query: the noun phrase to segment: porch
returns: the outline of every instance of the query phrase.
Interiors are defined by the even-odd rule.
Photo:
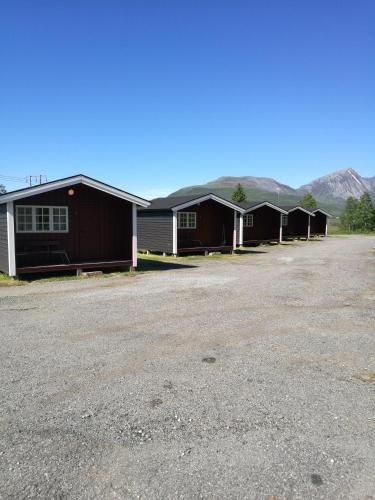
[[[78,273],[85,270],[91,270],[95,269],[100,270],[104,268],[118,268],[133,267],[133,260],[107,260],[105,261],[93,261],[75,262],[56,264],[44,264],[25,266],[16,268],[16,274],[19,275],[37,273],[68,271],[76,270]]]
[[[178,248],[177,254],[183,254],[200,253],[204,253],[204,254],[212,252],[234,252],[233,245],[206,246],[202,246],[198,245],[196,246],[191,246]]]

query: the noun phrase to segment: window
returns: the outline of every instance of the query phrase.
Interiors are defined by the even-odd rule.
[[[36,228],[35,228],[37,232],[42,232],[49,231],[50,229],[50,212],[49,207],[35,207],[35,212]]]
[[[253,214],[245,214],[244,217],[244,227],[253,227]]]
[[[37,232],[68,232],[68,207],[56,207],[34,206],[16,206],[16,224],[17,232],[28,232],[32,233]]]
[[[54,207],[52,208],[53,218],[53,231],[66,231],[67,229],[67,208],[65,207]]]
[[[178,212],[178,228],[183,229],[196,229],[196,213],[194,212]]]
[[[33,228],[32,217],[32,207],[17,206],[17,231],[20,232],[32,232]]]
[[[287,226],[288,224],[288,215],[282,215],[282,226]]]

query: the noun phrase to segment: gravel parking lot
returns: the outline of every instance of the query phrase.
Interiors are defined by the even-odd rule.
[[[370,380],[375,368],[375,237],[353,236],[271,247],[258,247],[252,254],[218,259],[208,257],[185,261],[185,266],[158,272],[126,276],[0,288],[1,329],[0,356],[0,498],[110,498],[175,499],[179,498],[320,499],[375,499],[375,383]]]

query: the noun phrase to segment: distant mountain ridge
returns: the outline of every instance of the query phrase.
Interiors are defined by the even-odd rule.
[[[297,203],[304,193],[309,192],[315,197],[320,204],[332,209],[336,212],[339,208],[341,209],[347,198],[351,196],[358,198],[365,192],[369,192],[372,197],[375,197],[375,176],[368,178],[362,177],[353,168],[348,168],[335,171],[312,181],[296,189],[281,183],[271,178],[248,176],[237,177],[231,176],[224,176],[209,182],[203,185],[189,186],[181,189],[171,194],[170,196],[193,194],[200,194],[212,191],[229,199],[237,183],[241,183],[245,190],[249,201],[254,201],[267,199],[269,201],[283,203]]]
[[[364,192],[368,192],[373,195],[375,195],[375,177],[367,178],[361,177],[353,168],[349,168],[336,171],[319,178],[306,185],[300,187],[300,191],[309,191],[318,201],[327,201],[333,198],[346,199],[351,196],[358,199]]]

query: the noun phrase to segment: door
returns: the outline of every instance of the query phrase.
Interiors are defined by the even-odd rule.
[[[94,204],[81,204],[79,208],[79,258],[81,261],[94,260],[98,260],[102,258],[101,239],[101,225],[99,208]]]

